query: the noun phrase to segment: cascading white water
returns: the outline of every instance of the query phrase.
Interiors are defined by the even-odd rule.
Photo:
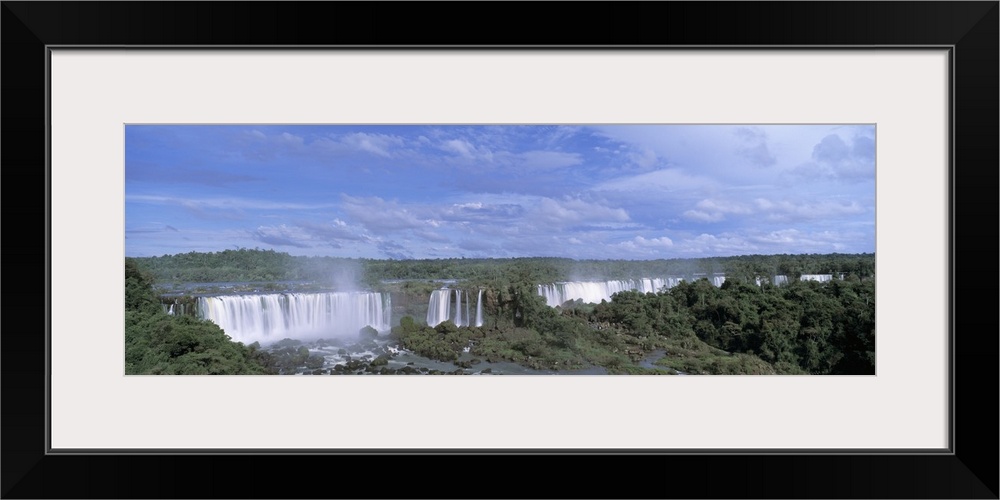
[[[717,275],[712,277],[712,281],[713,285],[720,288],[725,281],[726,277],[721,275]]]
[[[431,292],[426,319],[428,325],[433,327],[449,319],[457,326],[470,326],[472,322],[471,309],[471,297],[469,293],[465,293],[461,290],[444,288]],[[482,290],[480,290],[477,300],[476,326],[482,326],[482,311],[481,298]],[[465,297],[464,306],[464,315],[463,312],[463,297]]]
[[[338,292],[334,293],[301,293],[199,297],[198,302],[198,313],[201,318],[212,321],[222,328],[234,341],[249,343],[257,341],[264,343],[276,341],[286,338],[331,338],[336,337],[355,338],[363,327],[370,326],[380,332],[387,332],[391,326],[391,299],[389,294],[369,292]]]
[[[472,325],[472,318],[470,314],[470,304],[471,298],[470,294],[466,294],[465,313],[466,325]]]
[[[482,299],[481,301],[483,289],[480,289],[477,296],[477,304],[476,321],[475,326],[479,327],[483,326],[483,316]]]
[[[773,278],[772,282],[775,286],[785,284],[789,281],[786,275],[775,275]]]
[[[636,290],[642,293],[658,292],[665,287],[669,289],[679,284],[684,279],[677,277],[669,277],[667,278],[651,278],[631,280],[614,280],[599,282],[564,282],[547,284],[538,286],[539,294],[545,298],[548,305],[552,307],[560,306],[567,301],[580,299],[586,303],[599,303],[603,300],[610,300],[613,294],[621,291]]]
[[[834,278],[832,274],[804,274],[800,276],[800,281],[812,281],[825,282],[830,281]]]
[[[451,289],[439,289],[431,292],[426,321],[429,326],[435,326],[449,319],[450,315],[450,305]]]

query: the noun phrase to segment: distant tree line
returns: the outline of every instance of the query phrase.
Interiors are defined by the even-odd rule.
[[[861,278],[869,278],[875,275],[875,254],[754,255],[689,259],[627,260],[578,260],[552,257],[467,259],[463,258],[399,260],[293,256],[272,250],[242,249],[217,252],[193,252],[135,259],[159,282],[260,282],[306,280],[333,281],[344,269],[357,270],[357,284],[372,286],[387,280],[422,279],[456,279],[483,284],[496,283],[502,276],[514,273],[528,273],[541,283],[575,279],[598,280],[661,277],[665,276],[722,273],[730,277],[751,281],[758,277],[784,275],[793,281],[803,274],[843,274]]]

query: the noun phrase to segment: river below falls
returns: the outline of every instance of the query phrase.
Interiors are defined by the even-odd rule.
[[[390,355],[386,368],[394,370],[398,374],[434,374],[499,375],[604,375],[608,373],[603,367],[595,366],[571,370],[536,370],[510,362],[490,362],[466,352],[460,355],[456,362],[440,361],[430,359],[400,347],[397,341],[381,338],[374,341],[345,342],[338,340],[303,341],[294,347],[305,346],[311,355],[321,356],[325,359],[322,367],[315,369],[299,367],[294,374],[311,374],[319,371],[329,373],[341,365],[340,372],[346,374],[358,373],[363,374],[376,374],[365,370],[364,365],[359,369],[346,370],[345,368],[353,361],[366,365],[381,355]],[[267,352],[279,349],[281,345],[266,345],[261,348]],[[469,367],[464,368],[455,363],[469,363]]]
[[[406,375],[439,374],[490,375],[607,375],[607,370],[599,366],[568,370],[541,370],[533,369],[511,362],[490,362],[466,352],[454,362],[433,360],[400,347],[397,341],[383,338],[372,341],[355,341],[331,340],[301,341],[293,347],[305,346],[311,355],[324,357],[323,366],[315,369],[300,367],[293,372],[298,375],[315,374],[378,374],[382,366],[377,367],[373,372],[368,370],[369,363],[380,356],[390,357],[384,366],[392,374]],[[668,368],[655,363],[667,354],[663,349],[650,352],[635,365],[643,368],[664,370]],[[264,345],[263,350],[270,351],[280,349],[280,345]],[[285,346],[289,345],[285,339]]]

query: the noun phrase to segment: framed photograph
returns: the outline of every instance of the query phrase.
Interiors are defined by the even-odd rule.
[[[890,497],[997,498],[996,430],[974,422],[996,422],[995,386],[997,337],[995,314],[966,314],[975,296],[996,306],[996,286],[973,285],[971,276],[996,276],[998,2],[840,3],[579,5],[579,15],[598,22],[620,15],[635,26],[612,40],[570,31],[559,44],[513,40],[492,29],[446,27],[433,14],[447,6],[312,3],[114,4],[5,2],[3,12],[5,88],[3,164],[17,187],[45,189],[44,210],[8,209],[29,235],[45,217],[43,303],[8,298],[8,311],[33,311],[45,321],[35,334],[4,335],[4,456],[3,496],[307,496],[324,485],[269,489],[252,482],[226,481],[207,493],[174,478],[208,467],[244,468],[252,461],[282,477],[315,460],[337,467],[354,482],[378,478],[375,463],[391,464],[399,481],[427,481],[401,464],[420,455],[454,458],[453,473],[475,474],[468,454],[497,461],[555,455],[573,465],[581,455],[610,459],[630,454],[638,471],[683,470],[684,474],[635,489],[610,480],[558,486],[565,495],[755,497]],[[517,366],[539,376],[435,377],[249,377],[214,352],[200,364],[231,375],[155,376],[176,369],[130,353],[124,339],[133,297],[127,259],[261,246],[301,256],[389,260],[533,257],[553,242],[578,248],[559,255],[579,260],[640,259],[663,246],[674,256],[720,257],[755,254],[873,254],[872,281],[875,334],[846,361],[817,360],[811,373],[764,342],[742,355],[786,376],[540,376],[544,371],[594,360],[528,348],[529,337],[493,347],[501,362],[534,353]],[[345,368],[402,370],[389,351],[401,345],[430,357],[436,345],[374,343],[393,333],[422,340],[392,315],[398,275],[385,275],[379,290],[356,291],[359,277],[325,271],[329,288],[299,294],[277,289],[195,292],[192,307],[246,345],[267,345],[298,321],[308,330],[320,319],[267,317],[323,299],[328,316],[351,310],[346,343],[307,335],[285,350],[326,375]],[[455,359],[503,371],[509,365],[487,358],[474,335],[501,302],[470,282],[436,284],[405,310],[444,336],[469,332]],[[638,340],[593,365],[609,373],[708,370],[663,359],[678,346],[650,343],[630,365]],[[612,275],[570,279],[568,274],[536,285],[548,308],[610,297]],[[690,269],[683,278],[722,290],[763,275]],[[796,283],[851,281],[833,268],[766,272],[772,283],[792,272]],[[489,16],[552,35],[550,22],[512,7]],[[201,274],[174,275],[179,288],[205,275],[224,281],[218,264],[198,264]],[[344,166],[335,184],[316,173],[334,152]],[[182,315],[186,301],[155,304],[157,315]],[[524,496],[514,483],[489,486],[492,496]],[[463,192],[439,190],[442,175],[462,177]],[[695,33],[686,20],[710,15],[722,20]],[[237,288],[281,280],[242,273]],[[371,349],[353,343],[357,330],[374,332]],[[484,487],[469,477],[447,482],[450,487]],[[51,481],[52,477],[76,478],[86,462],[88,481]],[[711,341],[738,345],[738,323],[729,336]],[[955,231],[972,219],[991,229]],[[255,191],[219,187],[255,181]],[[433,19],[418,29],[406,22],[419,16]]]

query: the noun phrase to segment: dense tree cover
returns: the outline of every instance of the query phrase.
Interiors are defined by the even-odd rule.
[[[345,268],[357,273],[360,283],[393,293],[395,317],[404,316],[391,333],[404,347],[432,359],[462,363],[464,348],[477,359],[512,362],[536,369],[563,370],[599,365],[611,373],[769,374],[874,374],[875,360],[875,303],[874,254],[782,255],[643,261],[577,261],[559,258],[383,260],[299,257],[268,251],[242,249],[211,254],[189,254],[134,260],[150,267],[158,279],[204,281],[210,268],[218,280],[236,281],[258,277],[280,280],[317,279],[319,275],[335,276]],[[190,329],[213,329],[208,337],[226,338],[216,326],[191,319],[178,322],[163,314],[156,298],[146,293],[151,279],[126,272],[126,296],[128,326],[133,324],[144,354],[129,362],[144,373],[169,372],[167,366],[182,366],[189,370],[235,370],[220,359],[203,354],[207,349],[226,350],[208,339],[192,346]],[[719,288],[704,280],[689,281],[658,293],[623,292],[600,304],[567,303],[557,308],[548,307],[536,288],[541,283],[569,280],[594,280],[705,274],[726,273],[727,281]],[[458,327],[449,321],[430,328],[423,321],[430,292],[441,285],[433,279],[456,279],[464,290],[482,288],[487,320],[483,327]],[[271,354],[239,345],[230,358],[256,364],[271,372],[288,372],[295,365],[316,364],[301,347],[287,346]],[[790,280],[785,286],[757,285],[754,278],[784,273]],[[846,278],[823,283],[797,280],[800,274],[841,274]]]
[[[284,253],[267,250],[241,248],[237,250],[227,250],[219,252],[195,252],[157,257],[134,258],[136,262],[149,272],[159,281],[204,282],[276,281],[302,279],[297,274],[296,258]]]
[[[172,316],[164,313],[152,288],[152,277],[137,266],[133,259],[125,259],[125,374],[256,374],[275,373],[274,369],[268,367],[261,357],[264,353],[240,343],[233,342],[216,324],[189,316]]]
[[[730,279],[718,289],[704,280],[681,284],[666,292],[644,295],[634,291],[617,294],[612,302],[598,305],[590,318],[622,327],[630,333],[652,337],[667,331],[693,332],[698,339],[717,349],[754,356],[771,365],[777,373],[845,374],[874,374],[875,358],[875,293],[873,280],[836,280],[825,283],[795,281],[783,286],[757,285]]]
[[[534,278],[526,274],[498,289],[488,289],[486,306],[491,320],[484,328],[457,327],[448,321],[431,329],[406,316],[392,332],[407,348],[431,358],[446,361],[457,360],[463,348],[471,346],[470,352],[489,361],[506,360],[537,369],[572,369],[595,364],[613,373],[772,374],[874,374],[875,358],[874,281],[854,279],[826,282],[795,282],[782,286],[758,286],[733,279],[718,288],[703,280],[686,283],[659,293],[622,292],[597,305],[569,302],[558,308],[549,308],[533,288]],[[649,355],[665,351],[655,368],[639,366]]]
[[[503,277],[518,273],[532,274],[541,283],[571,280],[597,280],[660,277],[720,273],[751,281],[757,276],[785,275],[794,280],[802,274],[844,273],[867,279],[874,275],[875,254],[752,255],[693,259],[625,260],[579,260],[543,257],[498,259],[470,259],[460,258],[442,259],[388,260],[293,256],[271,250],[240,249],[206,253],[193,252],[182,254],[135,258],[160,282],[226,282],[311,280],[334,283],[344,276],[346,269],[359,286],[377,287],[384,280],[433,279],[458,279],[484,285],[496,285]]]

